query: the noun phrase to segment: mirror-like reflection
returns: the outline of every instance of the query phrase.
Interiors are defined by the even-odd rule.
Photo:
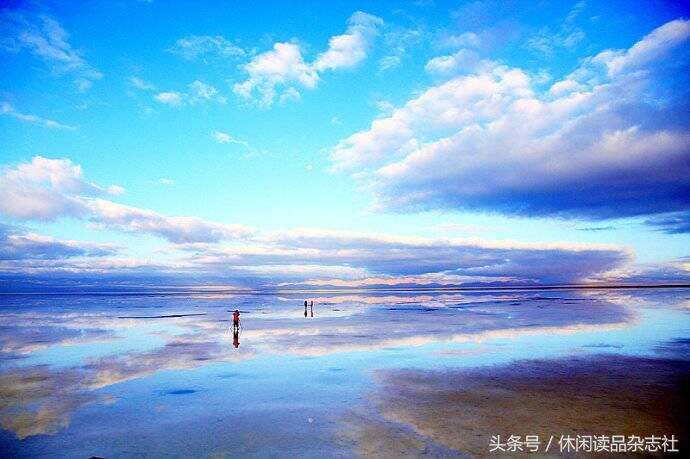
[[[233,341],[233,347],[237,349],[239,347],[240,319],[240,311],[236,309],[233,313],[233,318],[232,316],[233,323],[232,327]]]
[[[583,370],[593,362],[618,362],[610,368],[623,374],[627,366],[654,359],[646,384],[650,387],[672,383],[686,367],[665,363],[679,360],[678,348],[690,338],[690,291],[676,290],[569,290],[557,291],[332,293],[303,300],[295,294],[229,296],[215,295],[141,297],[5,296],[0,316],[0,447],[17,455],[38,455],[56,451],[65,456],[121,456],[125,431],[127,454],[180,455],[283,455],[287,444],[292,455],[352,455],[383,448],[388,434],[393,445],[402,439],[443,455],[479,447],[454,440],[452,434],[415,437],[397,429],[406,424],[416,432],[438,432],[432,411],[415,411],[409,400],[424,399],[411,390],[444,393],[443,380],[461,380],[481,394],[487,383],[481,368],[501,368],[506,389],[522,394],[510,367],[528,358],[542,363],[522,364],[516,375],[545,374],[575,355]],[[593,404],[610,395],[608,379],[601,379]],[[298,424],[310,435],[304,440],[284,437]],[[558,404],[563,396],[547,390],[560,384],[554,380],[543,395]],[[448,413],[442,415],[468,424],[476,421]],[[379,444],[367,445],[375,428]],[[428,398],[427,406],[446,401]],[[460,401],[472,395],[458,393],[455,397]],[[367,408],[365,398],[378,401]],[[241,439],[240,447],[227,438]]]

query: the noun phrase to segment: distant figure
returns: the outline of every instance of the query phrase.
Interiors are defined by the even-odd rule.
[[[236,309],[233,314],[233,331],[237,331],[239,330],[240,318],[240,314],[239,310]]]
[[[307,306],[308,304],[306,299],[304,302],[304,317],[307,317]]]
[[[313,319],[314,316],[313,307],[313,300],[311,300],[310,303],[310,315]]]

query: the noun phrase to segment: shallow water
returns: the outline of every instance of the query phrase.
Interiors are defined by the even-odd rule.
[[[307,457],[376,455],[378,451],[364,448],[358,417],[377,417],[370,405],[382,386],[381,375],[401,371],[433,374],[505,366],[528,359],[550,360],[609,356],[679,358],[690,335],[690,289],[632,289],[471,292],[410,292],[313,294],[314,312],[303,306],[304,294],[264,295],[157,295],[139,296],[7,295],[0,297],[0,448],[9,456],[127,457],[132,456],[290,456]],[[416,444],[423,444],[426,455],[447,456],[466,453],[397,420],[395,438],[405,435],[414,456]],[[242,327],[236,343],[231,330],[231,310],[240,309]],[[394,423],[383,414],[376,422]]]

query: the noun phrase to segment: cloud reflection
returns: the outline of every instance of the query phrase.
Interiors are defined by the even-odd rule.
[[[68,426],[73,413],[88,404],[108,402],[106,388],[121,383],[143,379],[164,371],[195,370],[213,363],[232,363],[254,358],[260,355],[303,356],[313,357],[352,352],[374,352],[388,348],[413,347],[439,343],[479,343],[497,339],[510,340],[529,335],[568,334],[619,329],[634,324],[638,317],[622,302],[609,301],[605,296],[591,297],[571,293],[548,296],[533,292],[509,292],[496,294],[445,293],[364,295],[354,294],[314,297],[314,318],[304,319],[302,301],[292,296],[271,297],[249,296],[187,298],[183,307],[205,315],[170,317],[184,309],[172,300],[132,298],[117,300],[98,312],[81,313],[70,310],[65,313],[15,310],[0,317],[2,352],[7,355],[36,356],[47,350],[59,353],[66,346],[101,340],[107,345],[97,350],[85,348],[80,363],[67,367],[19,364],[9,366],[0,372],[0,424],[19,438],[54,433]],[[242,311],[242,347],[234,349],[229,331],[229,300]],[[130,330],[148,336],[134,351],[118,352],[119,343],[128,338]],[[118,318],[130,315],[153,317],[145,319]]]

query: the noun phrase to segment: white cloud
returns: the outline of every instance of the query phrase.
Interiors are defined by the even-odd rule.
[[[491,227],[471,224],[449,223],[443,223],[432,228],[445,232],[454,233],[484,233],[489,232],[495,229]]]
[[[632,71],[667,55],[669,51],[687,40],[690,35],[690,20],[678,19],[669,22],[659,27],[627,50],[607,50],[594,57],[592,61],[596,63],[602,63],[606,66],[609,76],[614,76],[627,71]]]
[[[0,212],[15,218],[30,220],[51,220],[66,216],[86,218],[97,227],[117,229],[123,231],[153,234],[175,243],[216,242],[227,239],[235,239],[251,233],[252,230],[241,225],[227,224],[207,221],[196,217],[174,216],[167,216],[148,210],[123,205],[96,197],[107,194],[120,195],[125,189],[115,185],[105,189],[83,179],[81,167],[66,159],[57,160],[37,156],[32,159],[31,163],[23,163],[13,168],[6,169],[0,177]]]
[[[176,106],[180,106],[183,102],[182,95],[178,92],[170,91],[172,92],[160,92],[153,97],[159,102],[167,105]]]
[[[51,129],[58,129],[75,130],[75,127],[58,122],[54,120],[40,117],[35,115],[22,113],[18,111],[8,102],[2,102],[0,105],[0,114],[13,117],[14,118],[21,121],[39,125]]]
[[[395,108],[395,106],[390,102],[386,100],[379,99],[375,99],[372,103],[375,108],[382,114],[387,115],[391,113]]]
[[[175,44],[170,51],[188,60],[192,60],[198,58],[211,56],[215,57],[230,58],[243,57],[246,53],[244,49],[220,35],[212,36],[202,36],[192,35],[177,40]]]
[[[240,145],[246,148],[247,150],[251,150],[248,142],[238,139],[234,137],[227,133],[219,131],[215,131],[212,135],[217,142],[220,143],[226,144],[230,143]]]
[[[421,27],[413,28],[398,28],[389,26],[389,30],[384,34],[384,41],[385,45],[388,49],[388,54],[379,60],[379,70],[384,71],[397,67],[401,65],[405,56],[410,48],[422,41],[425,37],[425,32]]]
[[[573,79],[566,79],[557,82],[552,85],[549,90],[549,93],[554,96],[562,96],[573,92],[582,90],[586,88],[582,85]]]
[[[139,77],[135,76],[131,76],[128,80],[131,85],[137,89],[144,91],[154,90],[157,88],[151,83],[146,81]]]
[[[466,72],[475,71],[481,62],[479,55],[475,51],[467,49],[461,49],[453,54],[435,57],[429,60],[425,66],[425,70],[430,73],[441,74],[445,74],[454,73],[463,70]]]
[[[175,180],[168,178],[163,177],[165,178],[159,178],[158,183],[161,185],[167,186],[171,186],[175,184]]]
[[[174,243],[218,242],[222,240],[243,238],[253,232],[250,228],[240,225],[211,222],[195,217],[170,217],[148,210],[128,206],[101,199],[89,199],[85,204],[92,213],[91,221],[98,227],[119,230],[136,233],[148,233],[164,238]]]
[[[342,170],[361,165],[376,163],[385,158],[389,160],[394,156],[399,156],[416,148],[429,136],[435,132],[456,128],[477,118],[481,119],[499,115],[507,101],[531,96],[532,92],[529,86],[528,76],[520,70],[498,66],[482,74],[458,77],[438,86],[429,89],[416,98],[409,101],[401,108],[396,109],[387,117],[374,120],[369,130],[361,131],[338,143],[332,154],[336,169]],[[493,94],[503,94],[495,99]]]
[[[349,68],[356,65],[366,58],[369,46],[372,39],[378,32],[378,28],[384,23],[381,19],[375,16],[361,12],[356,12],[350,18],[348,22],[348,27],[345,34],[332,37],[329,41],[329,46],[328,50],[318,56],[313,65],[314,69],[318,72],[343,68]]]
[[[228,134],[223,132],[217,131],[213,132],[213,136],[216,140],[217,142],[222,143],[229,143],[232,139],[232,137]]]
[[[573,50],[577,45],[585,40],[586,36],[584,31],[574,25],[577,18],[586,7],[586,2],[580,1],[573,6],[564,20],[555,31],[548,27],[544,27],[527,40],[527,47],[544,55],[548,56],[558,49]]]
[[[314,88],[318,80],[318,74],[311,66],[304,62],[299,45],[292,43],[275,43],[273,49],[258,55],[243,67],[250,77],[243,82],[235,84],[233,88],[234,92],[246,98],[251,98],[255,89],[261,96],[261,105],[271,105],[276,95],[276,86],[283,85],[299,84],[307,88]]]
[[[23,163],[13,168],[5,168],[0,178],[0,212],[10,216],[22,219],[28,219],[51,220],[64,215],[77,216],[85,214],[86,210],[83,202],[80,196],[91,196],[121,191],[122,187],[111,187],[107,191],[93,183],[84,180],[80,166],[73,164],[69,159],[51,159],[35,156],[30,163]]]
[[[220,95],[218,90],[211,85],[198,80],[196,80],[188,85],[191,93],[189,97],[190,102],[193,103],[208,101],[214,101],[221,104],[226,104],[226,99],[224,96]]]
[[[125,191],[124,187],[117,185],[112,185],[107,188],[107,193],[111,195],[120,195],[125,193]]]
[[[436,239],[417,237],[404,237],[383,234],[311,229],[296,229],[256,234],[241,246],[190,246],[189,250],[195,253],[194,262],[212,266],[289,266],[291,271],[297,266],[311,266],[317,264],[328,266],[344,266],[362,270],[367,275],[383,275],[400,276],[439,273],[454,275],[490,277],[507,277],[519,282],[560,282],[578,280],[613,269],[629,259],[629,253],[614,246],[558,243],[548,244],[526,244],[507,241],[493,242],[476,239]],[[280,270],[274,267],[273,274]]]
[[[74,82],[80,91],[88,90],[94,82],[102,77],[101,73],[90,65],[82,56],[80,52],[72,47],[68,40],[69,36],[57,21],[46,15],[35,15],[27,12],[6,10],[0,13],[0,28],[6,31],[7,37],[3,42],[5,51],[18,52],[26,50],[43,60],[53,73],[60,75],[70,74],[75,78]]]
[[[208,102],[215,102],[224,105],[227,101],[225,97],[219,93],[218,89],[211,85],[203,82],[199,80],[195,80],[187,86],[189,90],[187,93],[172,91],[161,92],[155,95],[154,99],[161,103],[171,106],[177,107],[188,104],[191,105]]]
[[[340,141],[331,153],[335,170],[350,170],[372,187],[380,207],[405,211],[434,208],[491,210],[523,215],[556,215],[601,218],[620,217],[683,210],[690,207],[689,169],[690,137],[682,93],[663,91],[664,79],[659,76],[667,64],[674,66],[674,78],[687,81],[687,59],[659,59],[688,38],[688,21],[677,20],[660,27],[626,51],[606,51],[586,60],[570,77],[540,94],[530,74],[520,69],[497,64],[482,66],[474,74],[459,76],[423,92],[386,117],[375,119],[369,128]]]
[[[279,97],[283,102],[296,99],[299,94],[295,86],[313,89],[318,83],[320,73],[324,71],[354,67],[366,57],[370,42],[382,22],[379,18],[358,11],[350,17],[348,29],[345,34],[330,38],[328,50],[318,56],[314,63],[307,63],[298,44],[289,42],[275,43],[273,49],[257,55],[249,62],[242,66],[249,76],[246,80],[233,86],[234,93],[251,100],[255,92],[260,96],[259,105],[270,106],[278,94],[277,87],[286,87]]]
[[[399,282],[410,282],[427,277],[427,283],[440,282],[480,283],[486,282],[543,283],[582,282],[621,269],[631,258],[629,251],[615,245],[559,243],[523,243],[511,241],[489,241],[476,238],[435,238],[400,236],[388,234],[301,228],[279,231],[259,231],[243,225],[209,221],[193,216],[167,216],[154,211],[120,204],[96,196],[104,193],[102,188],[84,179],[80,167],[67,160],[54,160],[38,157],[31,162],[6,170],[0,181],[0,195],[11,198],[1,200],[0,212],[17,218],[42,219],[70,215],[88,220],[94,227],[142,235],[153,235],[171,242],[173,246],[165,248],[165,256],[152,261],[109,258],[96,262],[92,258],[110,254],[110,247],[56,240],[9,230],[5,231],[5,242],[0,247],[13,261],[0,262],[0,271],[34,273],[69,272],[74,273],[173,272],[241,279],[250,283],[295,281],[336,276],[349,276],[355,278],[401,278]],[[15,200],[15,194],[30,193],[32,199]],[[57,203],[48,211],[37,204]]]
[[[457,35],[450,35],[441,40],[444,46],[456,48],[475,48],[479,47],[481,43],[481,39],[476,33],[472,32],[467,32]]]
[[[555,49],[572,49],[586,38],[585,33],[579,29],[567,32],[552,33],[548,28],[544,28],[540,32],[529,39],[527,43],[528,47],[544,55],[548,56],[552,54]]]
[[[397,55],[391,55],[383,57],[379,61],[379,69],[383,71],[398,67],[402,61],[402,57]]]
[[[301,94],[295,88],[291,87],[285,90],[280,96],[279,101],[282,105],[293,101],[297,101],[301,99]]]

